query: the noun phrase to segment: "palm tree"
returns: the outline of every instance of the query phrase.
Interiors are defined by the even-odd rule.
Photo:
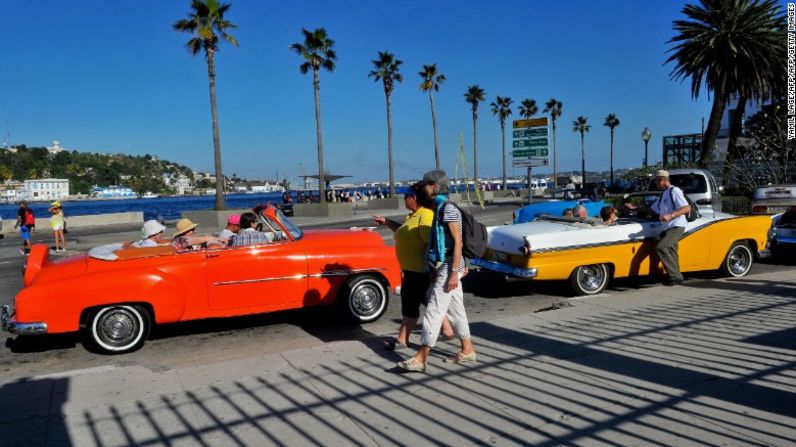
[[[478,106],[479,102],[485,101],[485,91],[479,85],[470,85],[464,96],[467,103],[471,104],[473,120],[473,163],[474,179],[477,187],[478,178],[477,151],[477,130]]]
[[[554,98],[552,98],[546,102],[543,113],[550,113],[553,132],[553,172],[554,188],[557,188],[557,143],[556,120],[562,115],[563,103]]]
[[[589,132],[591,127],[587,122],[587,118],[580,116],[573,122],[573,132],[579,132],[581,137],[581,147],[582,169],[581,168],[582,179],[581,188],[585,187],[586,180],[585,169],[585,133]]]
[[[187,18],[179,20],[173,24],[173,29],[180,32],[186,32],[194,35],[186,44],[189,51],[195,56],[203,49],[208,69],[214,152],[215,178],[223,178],[219,129],[216,97],[215,76],[215,55],[219,48],[219,40],[224,40],[237,47],[239,42],[228,32],[238,27],[224,17],[232,5],[212,0],[191,0],[191,10]],[[225,209],[223,181],[216,186],[215,203],[215,210],[221,210]]]
[[[373,78],[377,83],[380,79],[383,83],[386,100],[388,137],[388,161],[389,183],[389,194],[391,198],[395,195],[395,189],[393,171],[392,119],[391,112],[391,96],[395,82],[402,82],[403,78],[399,71],[401,65],[403,61],[396,59],[394,55],[386,51],[378,53],[378,59],[372,61],[375,69],[371,71],[368,76]]]
[[[420,86],[420,90],[424,92],[428,92],[431,106],[433,130],[434,134],[435,161],[436,169],[440,169],[441,165],[440,154],[437,125],[436,122],[436,113],[433,92],[438,92],[441,84],[446,80],[445,76],[437,71],[436,63],[429,65],[423,65],[423,69],[418,73],[422,80]]]
[[[689,20],[674,20],[673,29],[679,33],[668,42],[676,44],[666,52],[672,53],[665,63],[674,62],[675,66],[669,77],[675,80],[691,79],[691,94],[697,99],[704,82],[705,89],[713,94],[713,102],[707,128],[704,135],[699,163],[706,168],[711,160],[725,107],[732,94],[741,94],[748,98],[764,99],[769,97],[784,69],[782,56],[785,52],[785,40],[781,37],[786,21],[777,0],[700,0],[700,5],[685,5],[682,10]]]
[[[533,117],[538,111],[538,108],[535,100],[531,99],[526,99],[522,101],[518,111],[520,115],[524,118],[529,119]]]
[[[616,116],[614,113],[609,113],[605,119],[604,126],[611,128],[610,129],[610,138],[611,136],[610,145],[610,187],[613,187],[614,183],[614,172],[613,168],[614,150],[614,134],[615,128],[620,124],[620,120]]]
[[[493,114],[498,116],[501,128],[502,138],[502,177],[503,191],[507,191],[507,179],[506,172],[507,168],[506,161],[506,146],[505,142],[506,138],[505,131],[505,121],[512,114],[511,107],[512,101],[510,97],[503,97],[497,96],[496,101],[491,103],[491,110]]]
[[[315,107],[316,130],[319,182],[319,195],[320,203],[325,203],[326,199],[325,195],[326,175],[323,165],[323,149],[319,89],[320,80],[319,75],[321,68],[331,72],[335,69],[336,54],[334,50],[334,40],[330,39],[324,28],[318,28],[312,31],[302,28],[304,39],[303,43],[295,43],[290,46],[304,61],[299,67],[301,74],[307,74],[311,69],[313,74],[313,80]]]

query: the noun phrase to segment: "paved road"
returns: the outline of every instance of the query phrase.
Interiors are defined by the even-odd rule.
[[[157,328],[145,347],[136,353],[117,357],[99,356],[86,351],[81,345],[77,336],[70,335],[13,339],[3,332],[0,338],[4,347],[0,349],[0,374],[4,381],[36,375],[109,365],[122,366],[136,364],[155,370],[172,369],[200,363],[243,358],[251,355],[320,346],[329,341],[352,340],[368,340],[375,342],[375,337],[387,337],[394,333],[400,320],[400,304],[398,299],[393,299],[384,317],[377,322],[361,326],[345,325],[322,309],[281,312],[274,314],[176,324]],[[469,316],[474,323],[515,315],[524,314],[551,307],[567,296],[568,286],[562,283],[506,282],[494,275],[474,273],[465,280],[466,302]],[[23,260],[16,251],[20,239],[12,236],[0,241],[0,303],[10,303],[21,286],[20,270]],[[100,243],[134,238],[138,230],[137,225],[111,230],[75,230],[69,234],[77,248],[83,248]],[[486,225],[497,225],[509,219],[513,207],[492,207],[475,213]],[[793,268],[774,264],[757,264],[751,275]],[[372,222],[368,218],[357,221],[311,226],[317,228],[368,225]],[[619,282],[606,293],[619,295],[628,284]],[[378,232],[391,244],[393,235],[381,227]]]

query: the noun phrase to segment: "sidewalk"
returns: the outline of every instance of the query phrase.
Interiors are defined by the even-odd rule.
[[[472,366],[447,365],[441,359],[457,349],[454,343],[440,343],[426,374],[397,374],[392,366],[401,356],[381,350],[380,340],[332,342],[306,349],[196,364],[170,370],[158,370],[145,365],[111,366],[37,377],[0,386],[0,432],[5,446],[29,445],[351,445],[374,446],[399,445],[675,445],[794,445],[796,434],[796,270],[731,280],[695,281],[673,288],[659,286],[569,301],[573,307],[476,323],[471,326],[480,361]]]

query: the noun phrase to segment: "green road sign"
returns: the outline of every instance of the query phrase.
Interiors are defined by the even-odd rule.
[[[535,147],[548,147],[548,137],[535,137],[533,138],[513,140],[512,144],[512,148]]]
[[[512,157],[516,158],[535,157],[548,157],[549,151],[547,147],[542,148],[536,148],[528,149],[512,150]]]
[[[544,137],[548,136],[548,127],[538,127],[540,128],[535,128],[516,130],[512,131],[512,136],[514,139],[518,139],[534,137]]]

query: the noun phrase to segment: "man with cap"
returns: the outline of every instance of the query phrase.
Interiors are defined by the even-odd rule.
[[[156,220],[147,220],[142,227],[142,239],[132,243],[130,246],[136,248],[140,248],[155,247],[166,244],[168,242],[163,240],[163,234],[166,228],[166,227]]]
[[[229,240],[233,235],[237,234],[240,230],[240,214],[233,214],[228,216],[227,223],[226,227],[218,234],[218,239],[225,240]]]
[[[683,282],[683,277],[679,269],[678,243],[684,232],[687,222],[686,216],[690,211],[690,206],[681,189],[671,184],[668,171],[658,170],[655,176],[657,187],[663,191],[661,195],[652,206],[652,210],[657,213],[663,226],[663,230],[656,245],[656,253],[661,260],[669,277],[664,281],[664,285],[676,285]]]

